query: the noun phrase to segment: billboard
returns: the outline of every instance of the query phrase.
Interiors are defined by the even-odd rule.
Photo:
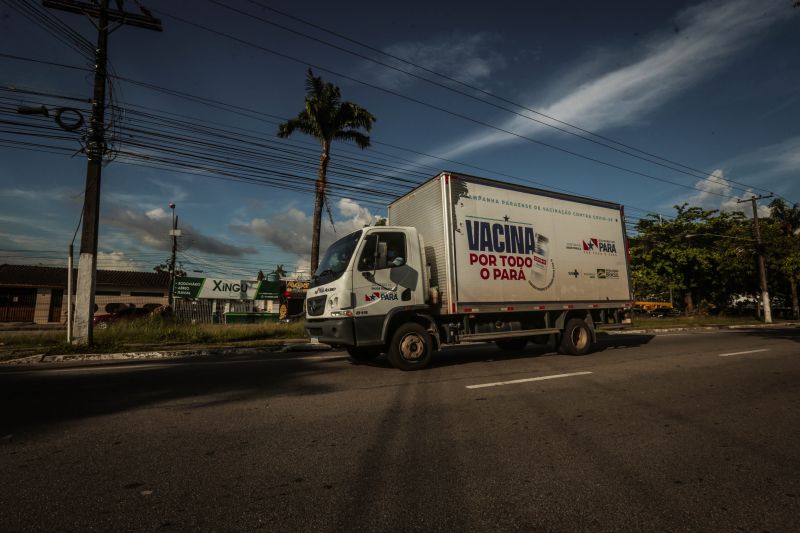
[[[176,277],[173,293],[175,297],[190,298],[219,299],[264,300],[273,300],[279,298],[280,288],[280,281],[237,280],[191,277]]]
[[[612,208],[461,180],[452,179],[451,184],[454,229],[453,234],[457,295],[458,302],[552,302],[626,300],[630,298],[623,226],[620,211]]]

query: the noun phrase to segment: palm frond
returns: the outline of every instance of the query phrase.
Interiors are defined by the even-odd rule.
[[[349,130],[340,130],[335,134],[334,138],[338,140],[347,140],[354,141],[360,148],[364,149],[370,146],[370,137],[356,130],[351,129]]]
[[[316,123],[308,113],[304,110],[295,117],[279,125],[277,135],[282,138],[287,138],[296,130],[309,135],[318,136],[319,129]]]

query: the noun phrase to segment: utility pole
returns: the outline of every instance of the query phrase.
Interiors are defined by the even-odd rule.
[[[759,272],[760,278],[760,284],[762,300],[762,306],[764,310],[764,322],[768,324],[772,323],[771,307],[769,298],[766,273],[765,262],[759,225],[759,221],[757,209],[757,201],[761,199],[770,198],[774,194],[770,194],[765,196],[753,196],[749,199],[737,200],[737,203],[752,202],[754,227],[757,246]]]
[[[172,227],[170,234],[172,237],[172,244],[170,266],[169,274],[170,273],[169,289],[168,294],[169,295],[168,302],[169,306],[174,309],[174,287],[176,275],[176,264],[177,238],[181,235],[180,230],[177,229],[178,222],[178,218],[175,214],[175,209],[176,205],[170,202],[169,206],[172,210]]]
[[[97,248],[99,225],[100,191],[102,160],[105,154],[105,126],[104,119],[106,95],[108,35],[122,25],[130,25],[161,32],[161,22],[140,6],[143,15],[122,11],[122,1],[116,0],[117,10],[109,10],[109,0],[100,0],[93,3],[73,0],[44,0],[42,4],[46,7],[85,15],[91,19],[98,30],[97,45],[95,52],[95,68],[92,110],[86,150],[88,162],[85,187],[84,210],[78,269],[73,336],[72,341],[77,344],[91,344],[93,340],[93,319],[95,303]],[[110,22],[117,22],[115,29],[108,29]]]
[[[73,298],[73,244],[70,242],[68,249],[67,274],[67,342],[72,343],[73,308],[72,300]]]

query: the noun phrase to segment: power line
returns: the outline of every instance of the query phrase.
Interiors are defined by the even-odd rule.
[[[443,78],[489,97],[510,104],[581,132],[577,133],[524,114],[438,82],[335,44],[222,3],[217,0],[208,0],[209,2],[226,9],[303,37],[403,74],[490,106],[561,132],[650,163],[700,179],[707,180],[710,172],[699,170],[600,135],[540,112],[536,110],[409,61],[336,33],[327,30],[296,17],[291,16],[253,0],[246,0],[251,3],[314,27],[348,41],[406,64]],[[730,183],[746,187],[733,187],[744,192],[748,189],[765,190],[728,179]],[[623,149],[598,140],[593,137],[613,143],[628,149]],[[670,165],[676,165],[690,170],[690,172]],[[633,152],[644,153],[644,157]],[[669,164],[662,163],[657,160],[668,162]]]
[[[316,69],[365,86],[425,107],[501,132],[538,145],[617,170],[649,179],[726,198],[733,199],[737,197],[684,184],[628,168],[530,137],[506,129],[440,106],[349,76],[319,65],[311,63],[289,55],[214,29],[159,10],[161,15],[185,24],[285,59],[300,64],[309,66]]]
[[[373,140],[373,144],[383,145],[395,149],[471,168],[477,169],[499,175],[508,177],[543,187],[558,190],[572,194],[580,194],[570,190],[552,186],[526,178],[483,168],[478,166],[441,157],[419,151]],[[224,106],[230,106],[232,105],[224,102],[208,99],[207,98],[157,86],[153,84],[147,84],[133,80],[129,80],[151,89],[166,93],[181,98],[187,98],[203,105],[207,105],[213,107],[223,106],[222,109],[226,110]],[[264,115],[275,117],[275,115],[266,114],[260,111],[240,106],[232,106],[239,109],[235,113],[254,119],[253,114]],[[54,66],[63,66],[67,68],[78,68],[70,66],[34,59],[31,60],[37,63],[42,63]],[[10,58],[20,60],[25,60],[32,59],[18,56],[10,56]],[[9,57],[8,54],[0,54],[0,57]],[[633,207],[643,211],[649,211],[644,209]],[[284,120],[283,117],[276,117]]]

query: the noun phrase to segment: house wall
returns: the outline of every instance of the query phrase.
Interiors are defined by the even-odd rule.
[[[106,314],[106,308],[108,304],[118,303],[140,307],[148,304],[167,305],[168,301],[168,294],[167,289],[137,288],[125,287],[104,287],[98,289],[95,296],[96,310],[95,315]],[[37,288],[36,304],[34,315],[34,322],[40,324],[48,323],[51,295],[53,289],[47,288]],[[61,310],[61,323],[66,323],[67,313],[66,296],[65,292]],[[75,299],[74,294],[72,300],[74,306]]]
[[[37,288],[36,303],[34,313],[34,323],[40,324],[44,323],[48,323],[51,294],[51,288]]]

